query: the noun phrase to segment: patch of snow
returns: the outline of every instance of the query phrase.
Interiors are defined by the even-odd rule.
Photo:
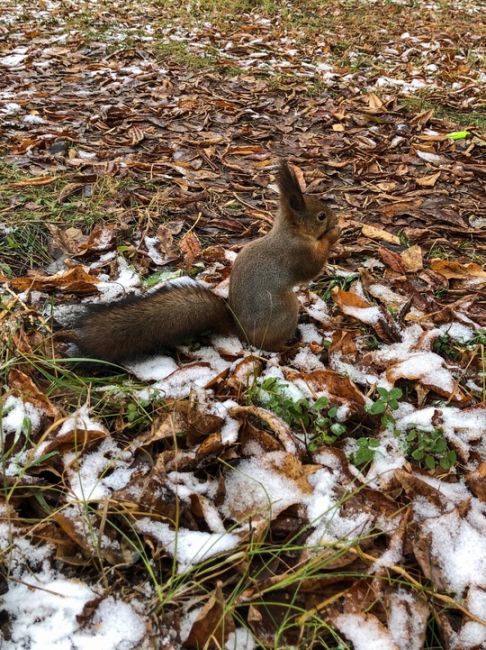
[[[323,324],[328,324],[330,320],[330,316],[328,307],[326,303],[316,294],[311,292],[309,296],[311,303],[305,307],[305,309],[309,316],[315,320]]]
[[[443,334],[447,334],[449,336],[453,339],[461,343],[465,343],[471,339],[474,335],[474,332],[472,328],[462,324],[462,323],[453,322],[440,325],[438,328]]]
[[[58,436],[62,436],[70,431],[75,430],[100,431],[106,433],[107,433],[107,429],[100,423],[94,420],[89,417],[89,410],[86,404],[78,409],[65,420],[57,433]]]
[[[14,102],[9,102],[5,104],[4,105],[1,110],[5,115],[14,115],[21,111],[22,109],[20,105]]]
[[[34,125],[39,124],[44,124],[45,122],[44,118],[38,115],[34,114],[28,114],[23,117],[23,122],[26,124]]]
[[[188,396],[192,390],[204,387],[219,373],[207,365],[195,363],[183,366],[162,380],[156,382],[149,387],[138,392],[138,396],[142,399],[150,399],[154,392],[167,399],[181,399]]]
[[[161,266],[163,265],[168,261],[162,257],[157,247],[160,243],[158,237],[154,237],[144,236],[144,242],[149,256],[154,263],[155,264]]]
[[[129,362],[124,364],[124,367],[142,381],[160,381],[167,378],[171,374],[179,368],[173,358],[166,356],[158,355],[139,361]]]
[[[416,497],[414,501],[414,517],[430,540],[430,552],[448,583],[448,587],[460,598],[469,587],[474,586],[486,589],[486,518],[485,505],[474,497],[470,499],[468,512],[461,515],[455,508],[445,513],[437,512],[437,508],[422,497]]]
[[[452,650],[468,650],[474,648],[481,648],[486,647],[486,626],[480,623],[470,620],[465,619],[465,622],[457,634],[454,634],[452,641]],[[466,599],[465,605],[470,612],[475,615],[484,620],[486,617],[486,590],[478,587],[473,587],[469,589]]]
[[[20,65],[26,59],[26,54],[13,54],[0,58],[0,65],[7,67],[16,67]]]
[[[110,302],[114,300],[127,292],[140,286],[141,282],[140,276],[136,272],[123,257],[119,256],[117,259],[119,271],[119,277],[111,282],[108,278],[98,283],[97,288],[101,294],[96,302]]]
[[[297,354],[292,361],[292,365],[302,371],[307,372],[311,372],[315,370],[324,368],[324,365],[317,355],[312,352],[309,348],[305,347],[306,348],[301,348]]]
[[[314,324],[299,324],[298,329],[300,333],[302,342],[305,343],[309,343],[314,342],[321,343],[323,336],[321,332],[317,328]]]
[[[229,634],[224,647],[224,650],[255,650],[256,646],[255,640],[250,631],[246,628],[239,627]]]
[[[315,528],[306,541],[306,546],[311,547],[320,545],[322,542],[348,540],[358,537],[369,530],[373,520],[367,512],[358,513],[354,513],[348,518],[341,513],[340,506],[341,498],[337,492],[337,485],[342,478],[340,471],[336,472],[323,467],[309,476],[308,480],[313,489],[312,494],[306,496],[304,500],[309,521]]]
[[[293,504],[299,503],[303,500],[304,496],[293,480],[278,472],[275,468],[283,462],[285,457],[285,452],[268,452],[262,457],[253,457],[240,461],[238,465],[227,472],[225,483],[226,492],[221,511],[228,518],[246,521],[250,516],[261,515],[265,516],[271,513],[273,517]]]
[[[84,453],[80,458],[77,452],[69,452],[63,455],[63,459],[70,489],[66,499],[70,502],[81,502],[101,500],[109,497],[113,490],[119,490],[127,485],[135,469],[129,467],[133,461],[131,453],[127,451],[122,451],[113,439],[108,437],[104,439],[96,450],[88,453]]]
[[[385,76],[377,79],[374,85],[375,88],[390,87],[400,88],[404,93],[411,93],[416,91],[427,86],[427,82],[421,79],[415,78],[410,82],[405,81],[401,79],[395,79]]]
[[[241,541],[238,535],[231,533],[209,533],[190,530],[182,527],[177,531],[172,530],[168,524],[154,521],[146,517],[136,521],[135,527],[140,533],[148,534],[161,543],[164,548],[171,556],[175,557],[178,563],[178,571],[183,572],[196,564],[216,555],[235,548]]]
[[[76,154],[78,158],[82,159],[86,159],[88,160],[96,158],[96,154],[97,153],[80,149],[79,149]]]
[[[348,613],[337,616],[334,622],[339,631],[342,633],[352,642],[354,650],[398,650],[398,646],[394,642],[389,633],[376,617],[362,613]]]
[[[355,307],[347,305],[342,305],[341,308],[345,314],[355,318],[366,324],[372,325],[378,323],[382,316],[379,306],[373,306],[365,308]]]
[[[9,394],[2,407],[2,429],[4,433],[13,433],[16,438],[23,432],[25,433],[28,431],[33,434],[39,430],[43,413],[40,409],[29,402],[25,402],[20,398]]]

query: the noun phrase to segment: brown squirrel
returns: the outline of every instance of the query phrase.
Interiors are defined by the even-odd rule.
[[[145,296],[129,297],[111,304],[91,306],[86,314],[82,316],[70,338],[87,356],[114,362],[178,345],[188,339],[208,331],[224,334],[234,334],[259,348],[274,351],[281,350],[296,331],[299,306],[293,287],[311,281],[323,268],[331,247],[340,234],[336,218],[327,205],[313,196],[304,195],[293,171],[285,161],[281,161],[278,174],[280,201],[279,211],[271,231],[261,238],[246,245],[237,256],[230,278],[229,301],[225,300],[203,286],[169,285]]]

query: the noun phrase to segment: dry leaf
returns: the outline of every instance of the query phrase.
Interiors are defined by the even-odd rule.
[[[400,245],[400,238],[386,231],[367,224],[362,226],[362,234],[366,237],[373,239],[384,241],[393,244]]]
[[[66,271],[63,271],[50,276],[45,276],[35,273],[30,276],[16,278],[12,279],[0,277],[0,282],[4,282],[8,281],[15,291],[36,290],[46,292],[57,290],[63,292],[84,295],[92,294],[97,292],[96,284],[100,281],[95,277],[86,272],[82,266],[78,265]]]
[[[38,176],[40,177],[35,177],[21,181],[17,181],[9,183],[4,187],[8,188],[22,187],[33,186],[41,186],[49,184],[55,181],[59,177],[55,176]]]
[[[234,630],[234,625],[222,592],[222,583],[218,582],[215,590],[199,612],[184,643],[184,647],[189,648],[200,649],[204,648],[211,649],[220,649],[224,647],[228,634]]]
[[[182,239],[179,244],[181,250],[183,254],[185,266],[187,268],[191,267],[196,260],[200,257],[201,253],[201,248],[199,240],[197,236],[193,231],[189,231]]]
[[[58,413],[57,408],[53,405],[49,399],[36,385],[31,378],[17,368],[13,368],[8,375],[8,382],[10,387],[15,394],[20,396],[26,401],[31,403],[42,411],[50,418],[56,418]]]
[[[423,267],[422,251],[419,245],[415,245],[408,248],[400,254],[406,271],[409,272],[416,272],[422,269]]]
[[[431,269],[448,279],[465,279],[475,277],[486,278],[486,272],[480,264],[472,262],[468,263],[462,263],[452,260],[448,260],[437,258],[431,260],[430,265]]]
[[[435,173],[430,175],[418,178],[416,178],[416,182],[418,186],[425,187],[434,187],[441,174],[441,172],[439,171]]]

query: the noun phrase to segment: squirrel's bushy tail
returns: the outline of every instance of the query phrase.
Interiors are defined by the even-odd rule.
[[[207,331],[222,333],[229,333],[234,331],[233,319],[225,300],[203,286],[195,285],[169,285],[145,296],[128,297],[115,303],[90,306],[87,313],[80,318],[70,339],[75,342],[83,354],[89,357],[115,362],[172,347]]]

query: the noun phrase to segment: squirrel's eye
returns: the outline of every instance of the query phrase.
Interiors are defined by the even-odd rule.
[[[322,222],[326,220],[327,214],[324,212],[322,212],[317,215],[317,217],[318,221]]]

